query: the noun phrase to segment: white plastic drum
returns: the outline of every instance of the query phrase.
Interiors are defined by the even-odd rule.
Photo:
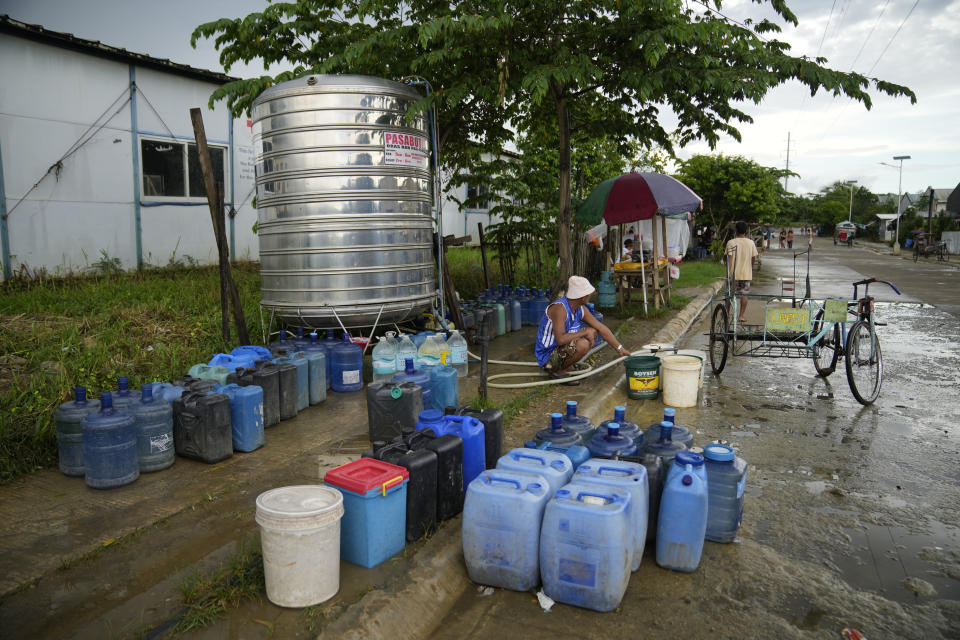
[[[261,526],[261,539],[267,597],[274,604],[284,607],[305,607],[324,602],[334,596],[339,590],[340,546],[340,520],[344,512],[342,494],[332,487],[321,485],[303,485],[277,488],[259,495],[256,501],[256,522]]]
[[[701,374],[698,381],[698,388],[702,388],[703,372],[707,362],[707,352],[702,350],[690,349],[679,349],[676,355],[685,355],[698,358],[702,362],[701,370]]]
[[[698,395],[698,384],[703,366],[701,360],[695,356],[677,355],[671,355],[662,358],[661,379],[663,401],[666,406],[679,407],[696,407]]]

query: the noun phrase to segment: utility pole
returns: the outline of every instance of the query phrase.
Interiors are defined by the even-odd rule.
[[[786,170],[789,171],[790,151],[790,133],[788,130],[788,138],[786,162]],[[784,191],[787,192],[788,177],[786,174],[784,177]]]
[[[899,240],[900,218],[902,214],[902,172],[903,160],[911,159],[911,156],[907,155],[902,155],[900,156],[894,156],[893,159],[899,161],[898,201],[898,212],[896,228],[896,237],[893,249],[893,255],[900,255],[901,246]]]
[[[852,212],[853,194],[854,188],[853,190],[853,185],[857,184],[857,180],[849,180],[844,183],[850,186],[850,205],[849,209],[848,222],[852,222]]]

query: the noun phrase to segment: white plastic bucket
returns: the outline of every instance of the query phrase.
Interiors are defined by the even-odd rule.
[[[671,355],[663,358],[661,369],[662,398],[665,405],[675,407],[689,407],[696,406],[698,394],[698,383],[702,369],[702,361],[697,357],[685,355]]]
[[[702,388],[703,374],[708,357],[707,352],[702,350],[690,349],[681,349],[677,351],[677,355],[685,355],[695,357],[699,359],[701,363],[701,368],[700,375],[698,379],[698,388]]]
[[[334,488],[322,485],[300,485],[273,489],[259,495],[256,500],[256,522],[261,526],[261,540],[267,597],[274,604],[284,607],[305,607],[321,603],[333,597],[339,591],[340,545],[340,520],[344,512],[342,494]]]

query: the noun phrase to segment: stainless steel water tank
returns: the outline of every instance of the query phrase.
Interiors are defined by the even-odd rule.
[[[409,86],[385,79],[352,75],[313,75],[272,86],[255,99],[252,110],[256,159],[257,204],[263,307],[297,325],[335,328],[334,308],[341,321],[348,327],[371,327],[382,308],[381,323],[406,320],[429,308],[436,295],[433,254],[432,181],[428,128],[423,115],[407,122],[407,108],[421,96]]]

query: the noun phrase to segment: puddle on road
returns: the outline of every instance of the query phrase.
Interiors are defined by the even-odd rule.
[[[903,527],[867,524],[862,527],[843,530],[851,539],[849,553],[835,555],[832,561],[840,570],[845,581],[855,588],[875,591],[891,600],[912,604],[924,599],[960,600],[960,529],[931,520],[928,525],[930,533],[914,533]]]

